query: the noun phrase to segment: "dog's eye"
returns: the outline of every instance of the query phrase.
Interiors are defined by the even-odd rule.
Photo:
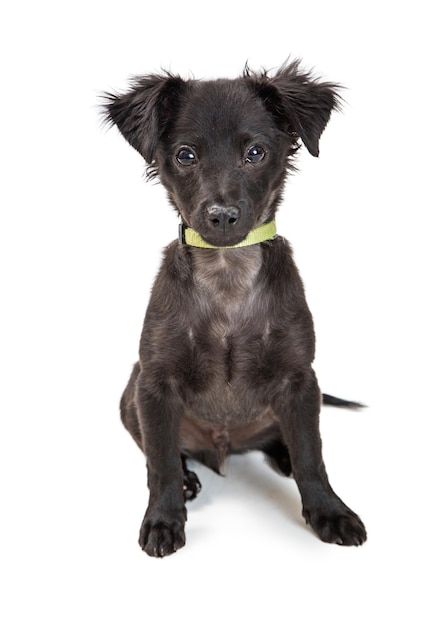
[[[245,158],[245,162],[253,164],[257,164],[263,160],[265,156],[265,150],[260,146],[256,145],[250,147],[247,151]]]
[[[184,147],[177,151],[176,159],[179,164],[183,166],[188,166],[192,165],[196,163],[196,157],[194,153],[190,147]]]

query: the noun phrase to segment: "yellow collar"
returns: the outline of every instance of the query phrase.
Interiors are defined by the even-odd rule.
[[[198,232],[182,224],[179,225],[179,243],[195,247],[204,248],[220,249],[225,248],[236,248],[253,245],[274,238],[276,235],[276,225],[274,220],[257,227],[250,231],[245,239],[235,245],[229,246],[217,246],[209,244],[202,238]]]

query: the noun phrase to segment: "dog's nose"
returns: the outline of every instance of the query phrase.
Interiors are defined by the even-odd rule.
[[[228,207],[214,206],[210,206],[207,210],[209,220],[214,227],[225,232],[229,228],[230,228],[236,224],[240,217],[240,208],[233,206]]]

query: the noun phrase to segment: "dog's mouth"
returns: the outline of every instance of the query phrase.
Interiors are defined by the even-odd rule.
[[[247,237],[251,229],[241,231],[217,232],[207,229],[200,228],[193,231],[200,237],[203,242],[211,247],[223,248],[236,246],[244,241]]]
[[[217,234],[212,232],[202,233],[201,234],[202,239],[208,244],[215,247],[229,247],[234,246],[244,241],[247,236],[249,231],[240,234],[232,233]]]

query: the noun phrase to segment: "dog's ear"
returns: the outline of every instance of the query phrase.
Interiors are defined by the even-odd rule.
[[[131,90],[123,94],[104,93],[104,99],[103,112],[106,123],[116,125],[129,144],[141,154],[149,165],[153,161],[156,145],[168,122],[174,114],[180,93],[184,90],[186,83],[179,77],[167,73],[163,75],[152,75],[139,77],[133,80]]]
[[[312,156],[318,157],[319,153],[319,139],[329,120],[333,108],[340,108],[340,97],[337,91],[340,87],[335,84],[316,80],[309,72],[301,71],[298,60],[282,66],[275,75],[270,76],[265,72],[258,74],[254,74],[246,67],[244,76],[255,88],[258,95],[268,109],[274,116],[279,127],[293,138],[295,143],[299,136]]]

